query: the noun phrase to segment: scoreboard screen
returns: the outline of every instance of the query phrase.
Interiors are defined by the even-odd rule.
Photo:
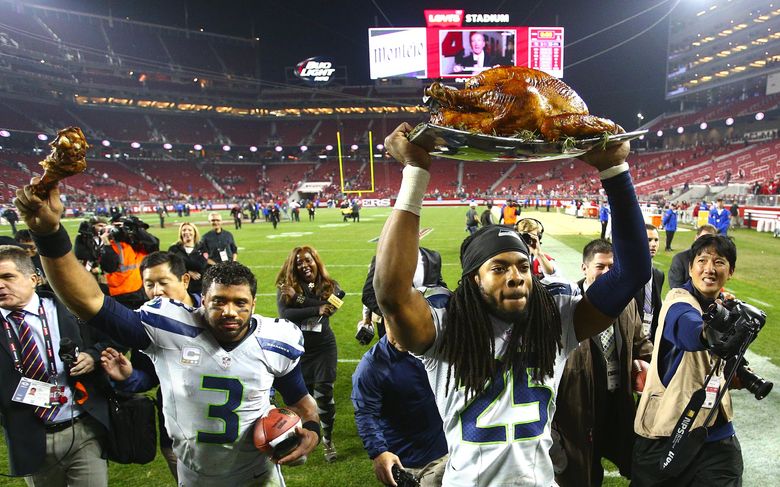
[[[564,28],[560,27],[527,27],[493,26],[488,27],[454,26],[450,27],[369,28],[370,79],[380,79],[398,77],[458,79],[471,77],[486,69],[499,65],[526,66],[541,70],[560,79],[563,75]]]

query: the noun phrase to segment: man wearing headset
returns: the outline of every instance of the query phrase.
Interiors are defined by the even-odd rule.
[[[523,218],[517,223],[515,228],[527,244],[531,253],[532,269],[532,273],[540,280],[547,278],[563,278],[563,277],[551,256],[541,251],[541,242],[544,231],[543,225],[539,220],[532,218]]]

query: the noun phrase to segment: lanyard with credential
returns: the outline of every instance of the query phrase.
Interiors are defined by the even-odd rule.
[[[57,369],[54,354],[53,347],[47,320],[42,303],[39,306],[39,315],[41,322],[48,362],[48,367],[50,376],[53,380],[55,385],[57,385]],[[22,362],[19,350],[16,345],[17,339],[11,329],[8,319],[3,319],[3,324],[8,340],[9,345],[13,358],[15,368],[24,376],[24,371],[22,366]],[[30,338],[34,340],[35,337]]]

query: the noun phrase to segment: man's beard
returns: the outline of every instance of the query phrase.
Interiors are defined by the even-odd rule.
[[[520,327],[524,328],[528,320],[528,311],[530,296],[526,298],[526,305],[522,310],[511,312],[505,311],[499,308],[499,303],[497,299],[486,292],[481,284],[479,284],[479,291],[483,298],[489,314],[507,323],[510,323],[514,325],[520,325]]]

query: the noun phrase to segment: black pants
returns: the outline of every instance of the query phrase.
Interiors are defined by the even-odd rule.
[[[330,441],[332,440],[334,422],[336,411],[334,396],[334,384],[331,382],[320,382],[312,384],[306,384],[308,391],[314,398],[316,402],[320,419],[323,439]]]
[[[743,464],[740,445],[735,435],[720,441],[705,443],[681,476],[674,478],[670,478],[661,473],[659,465],[662,458],[668,451],[667,438],[652,440],[642,437],[638,437],[634,445],[631,487],[708,487],[712,486],[725,487],[742,487]]]
[[[608,222],[606,221],[602,221],[601,224],[601,239],[605,239],[607,226]]]
[[[666,233],[666,237],[665,250],[672,250],[672,248],[671,247],[675,232],[674,230],[667,230]]]

